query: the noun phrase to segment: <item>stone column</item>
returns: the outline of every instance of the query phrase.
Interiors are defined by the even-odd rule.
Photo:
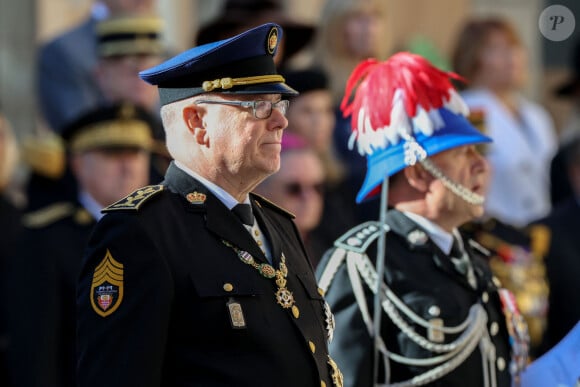
[[[36,0],[0,0],[0,108],[14,127],[18,138],[33,131],[36,125],[35,86],[34,76],[35,72],[36,6]]]

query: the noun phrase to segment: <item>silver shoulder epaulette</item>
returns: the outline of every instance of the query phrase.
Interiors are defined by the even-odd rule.
[[[380,222],[376,221],[370,221],[361,224],[349,230],[335,241],[334,245],[339,248],[356,252],[361,254],[365,252],[370,244],[380,236]],[[384,225],[384,231],[388,232],[390,229],[388,225]]]

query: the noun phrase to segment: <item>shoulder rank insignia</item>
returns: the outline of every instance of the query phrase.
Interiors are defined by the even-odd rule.
[[[295,215],[274,203],[262,196],[252,192],[253,200],[254,203],[260,208],[265,205],[266,206],[277,211],[278,212],[283,214],[284,215],[293,219],[295,218]]]
[[[32,228],[43,228],[59,221],[71,215],[75,212],[75,207],[72,203],[64,202],[61,202],[53,204],[46,207],[24,215],[22,221],[25,227]]]
[[[123,299],[124,287],[123,279],[124,271],[123,265],[114,259],[107,248],[105,256],[94,271],[90,294],[93,310],[100,316],[105,317],[113,313],[120,305]]]
[[[375,221],[368,221],[352,228],[340,237],[334,243],[335,247],[341,248],[349,251],[353,251],[361,254],[365,253],[370,244],[380,236],[380,223]],[[390,228],[386,225],[384,225],[385,232],[389,232]]]
[[[138,210],[146,201],[160,192],[163,191],[164,187],[163,185],[152,185],[141,188],[122,199],[110,205],[102,210],[101,212],[105,213],[114,211],[119,210]]]

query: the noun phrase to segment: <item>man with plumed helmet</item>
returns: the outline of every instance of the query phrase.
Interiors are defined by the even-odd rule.
[[[327,340],[331,333],[331,315],[321,295],[291,214],[250,191],[262,180],[279,169],[282,131],[288,124],[285,114],[289,103],[284,97],[296,93],[277,72],[273,60],[282,31],[279,25],[268,23],[227,39],[192,48],[140,74],[143,79],[158,87],[162,106],[161,113],[170,154],[174,158],[161,184],[142,188],[104,209],[106,214],[97,225],[86,250],[77,292],[79,357],[78,370],[80,386],[256,386],[341,386],[341,372],[328,354]]]
[[[343,371],[345,386],[370,386],[380,383],[401,386],[429,385],[446,386],[510,386],[526,363],[527,330],[511,296],[492,275],[485,260],[485,250],[475,243],[462,237],[457,228],[464,223],[482,214],[490,168],[475,146],[490,141],[467,121],[467,108],[448,80],[459,76],[438,70],[421,56],[399,52],[383,63],[373,59],[361,62],[351,74],[341,106],[345,115],[353,115],[351,145],[367,158],[367,174],[357,197],[358,203],[381,195],[381,220],[361,224],[339,238],[318,267],[317,277],[335,316],[336,328],[329,351]]]
[[[76,386],[76,350],[75,341],[76,319],[76,280],[80,270],[84,248],[95,224],[102,215],[99,210],[149,182],[149,154],[152,143],[152,118],[146,111],[127,103],[120,103],[86,112],[65,128],[62,134],[67,151],[69,164],[78,190],[73,201],[65,198],[24,214],[23,220],[24,229],[19,238],[15,252],[10,257],[8,268],[8,285],[12,295],[6,299],[9,305],[8,348],[9,368],[14,387],[23,386],[71,387]]]

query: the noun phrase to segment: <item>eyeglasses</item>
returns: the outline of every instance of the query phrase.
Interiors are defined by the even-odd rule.
[[[310,190],[315,192],[317,195],[322,196],[324,192],[324,183],[304,184],[297,182],[291,182],[284,185],[284,190],[286,194],[293,197],[297,197],[301,196]]]
[[[265,100],[243,101],[210,100],[198,100],[193,103],[198,104],[216,104],[236,106],[240,106],[246,108],[252,107],[254,117],[260,119],[265,119],[270,117],[272,113],[272,109],[275,108],[279,110],[285,116],[290,103],[288,100],[281,100],[277,102],[273,102]]]

